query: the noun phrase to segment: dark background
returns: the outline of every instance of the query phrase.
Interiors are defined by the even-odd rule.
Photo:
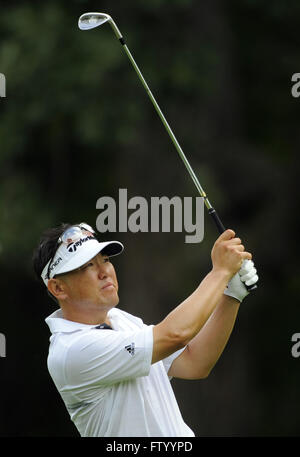
[[[48,374],[46,361],[50,334],[44,320],[56,308],[34,277],[31,264],[32,251],[44,229],[62,222],[87,221],[94,226],[99,212],[96,208],[97,199],[105,195],[117,198],[119,188],[128,188],[128,197],[143,196],[149,201],[151,196],[197,196],[195,188],[124,53],[109,26],[83,33],[77,27],[78,16],[87,11],[102,11],[111,14],[124,35],[131,50],[202,184],[226,225],[236,230],[253,256],[260,275],[259,288],[243,302],[233,334],[223,355],[209,377],[202,381],[172,380],[173,385],[184,419],[198,436],[298,436],[300,431],[298,416],[300,360],[291,356],[291,336],[300,330],[298,237],[300,100],[291,96],[291,76],[299,70],[299,35],[300,5],[298,1],[233,0],[229,1],[156,0],[146,1],[11,1],[0,9],[0,72],[6,75],[6,98],[0,99],[0,258],[1,309],[0,332],[6,336],[6,357],[0,359],[1,387],[0,436],[78,436]],[[125,253],[114,261],[120,284],[120,308],[140,316],[147,324],[156,323],[192,292],[211,267],[210,250],[218,233],[206,214],[204,241],[198,245],[184,243],[184,233],[114,233],[103,235],[103,239],[117,239],[125,243]]]

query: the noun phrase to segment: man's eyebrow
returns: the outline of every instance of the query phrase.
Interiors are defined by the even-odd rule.
[[[83,269],[84,268],[90,263],[94,261],[98,258],[100,257],[105,258],[109,258],[109,255],[107,254],[102,254],[100,251],[98,254],[88,261],[83,265],[80,267],[79,268],[79,269]]]
[[[83,269],[87,266],[90,264],[88,263],[91,263],[95,258],[95,257],[91,259],[84,264],[80,267],[79,266],[78,270]]]
[[[102,252],[98,253],[96,257],[100,256],[103,257],[109,257],[109,255],[108,254],[100,253]]]

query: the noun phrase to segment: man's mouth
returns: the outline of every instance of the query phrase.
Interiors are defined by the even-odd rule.
[[[102,287],[100,288],[103,290],[109,288],[114,288],[114,287],[113,283],[109,282],[107,283]]]

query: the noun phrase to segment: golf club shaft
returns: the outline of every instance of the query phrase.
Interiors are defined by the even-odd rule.
[[[147,83],[143,76],[130,51],[125,42],[124,38],[116,25],[110,17],[110,24],[116,36],[119,40],[137,74],[162,122],[178,153],[182,160],[200,195],[204,200],[205,205],[217,228],[219,233],[221,234],[226,230],[216,211],[212,206],[208,199],[206,194],[193,170],[184,153],[173,132],[160,108]],[[248,291],[250,291],[257,288],[257,285],[248,286],[245,284]]]
[[[138,76],[148,95],[166,130],[174,145],[188,172],[194,183],[198,192],[203,199],[206,207],[213,220],[215,223],[220,234],[224,232],[225,228],[218,215],[216,211],[212,206],[208,199],[206,194],[192,168],[184,153],[173,132],[164,115],[150,89],[130,51],[126,44],[124,39],[116,25],[112,19],[110,22],[112,27],[114,31],[129,59]]]

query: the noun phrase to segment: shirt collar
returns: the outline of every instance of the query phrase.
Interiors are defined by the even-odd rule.
[[[86,329],[96,328],[95,327],[100,324],[92,324],[94,325],[80,323],[78,322],[70,321],[64,318],[63,317],[61,309],[58,309],[45,319],[45,321],[49,327],[52,334],[62,332],[69,333]]]

